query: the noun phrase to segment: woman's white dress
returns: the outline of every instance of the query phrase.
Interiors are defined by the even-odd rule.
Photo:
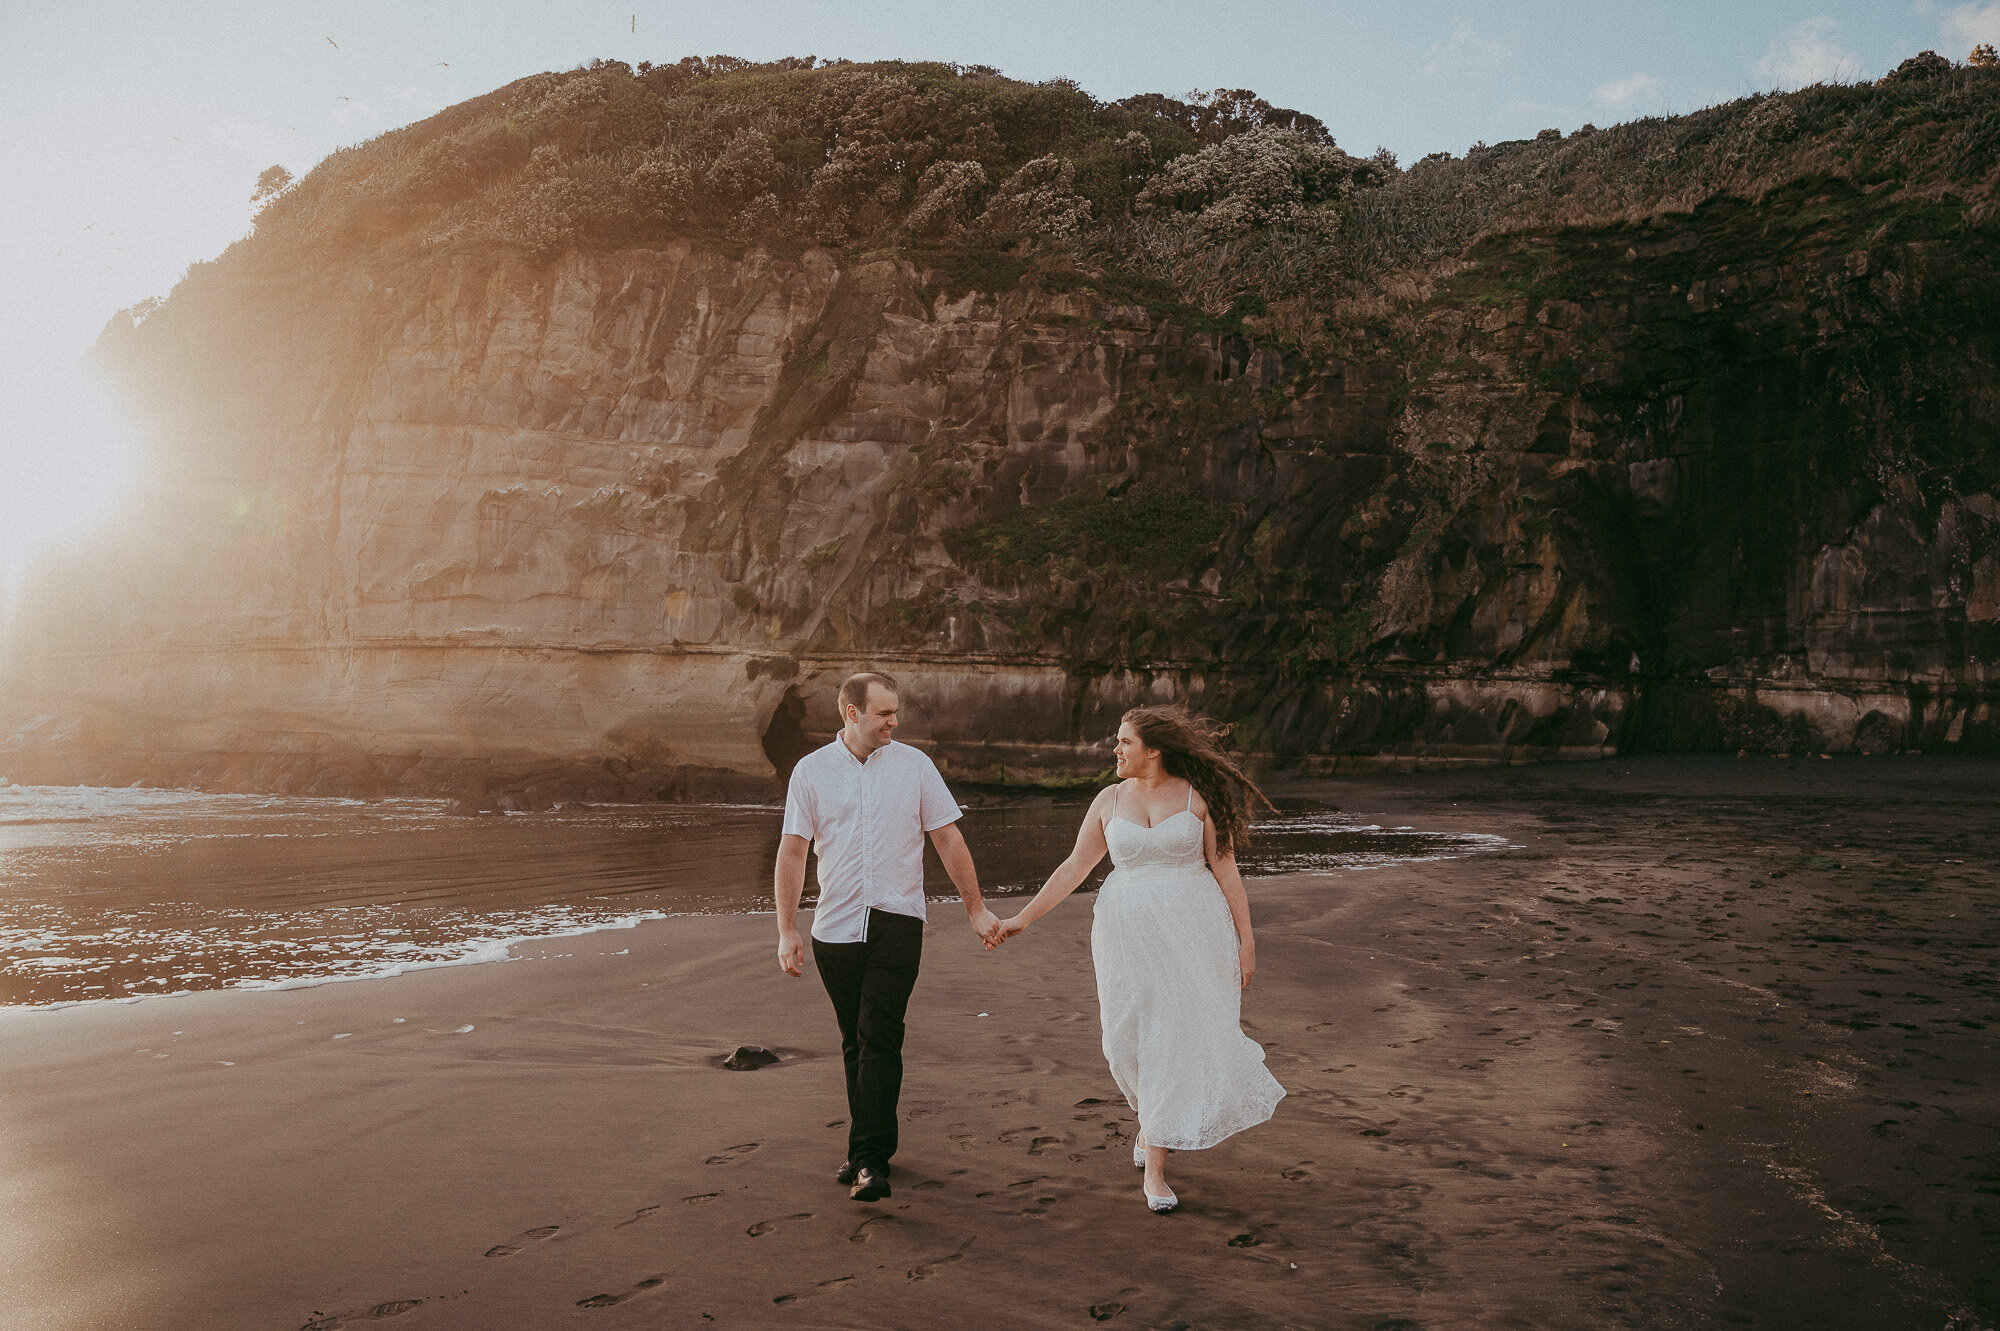
[[[1241,981],[1237,938],[1227,902],[1204,857],[1204,821],[1189,809],[1150,827],[1119,817],[1115,800],[1105,835],[1114,867],[1097,896],[1091,942],[1103,1028],[1103,1050],[1117,1085],[1137,1115],[1147,1143],[1175,1150],[1204,1149],[1269,1118],[1285,1091],[1265,1067],[1263,1048],[1240,1030]]]

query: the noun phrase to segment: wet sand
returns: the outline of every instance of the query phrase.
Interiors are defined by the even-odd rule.
[[[1289,1094],[1272,1123],[1169,1165],[1184,1208],[1165,1218],[1144,1211],[1128,1148],[1132,1124],[1099,1059],[1085,900],[989,958],[952,908],[935,909],[913,1015],[894,1197],[857,1205],[829,1177],[844,1144],[837,1046],[818,983],[777,974],[768,918],[684,918],[516,949],[519,960],[292,991],[214,994],[0,1015],[0,1327],[927,1327],[953,1324],[1239,1328],[1982,1327],[2000,1317],[2000,1023],[1994,977],[2000,765],[1893,759],[1813,761],[1662,759],[1309,783],[1292,792],[1439,830],[1506,832],[1519,850],[1252,886],[1261,964],[1244,1013]],[[752,1073],[717,1066],[737,1043],[771,1045],[785,1061]]]
[[[643,805],[571,807],[509,816],[460,814],[441,802],[214,795],[166,790],[0,787],[0,1008],[389,975],[449,962],[504,957],[511,942],[581,933],[647,918],[767,910],[782,813],[778,806]],[[1301,802],[1268,820],[1242,867],[1247,877],[1334,869],[1398,858],[1484,850],[1479,840],[1379,827]],[[1059,805],[1051,797],[971,795],[962,828],[989,889],[1032,891],[1070,848],[1087,795]],[[935,853],[926,855],[926,890],[934,900],[956,895]]]

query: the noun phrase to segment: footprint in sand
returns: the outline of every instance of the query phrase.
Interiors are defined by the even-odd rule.
[[[637,1222],[658,1211],[660,1207],[656,1205],[639,1209],[632,1217],[624,1221],[618,1222],[613,1227],[625,1227]]]
[[[1417,1221],[1392,1217],[1376,1217],[1355,1226],[1356,1233],[1375,1241],[1381,1254],[1400,1264],[1419,1265],[1424,1264],[1426,1251],[1437,1246],[1439,1240],[1436,1234]]]
[[[707,1158],[704,1163],[714,1165],[734,1163],[758,1149],[760,1144],[753,1142],[730,1147],[717,1154]]]
[[[484,1257],[505,1257],[520,1252],[528,1243],[544,1240],[559,1232],[560,1226],[551,1225],[531,1229],[524,1232],[515,1239],[487,1250]]]
[[[922,1264],[906,1272],[906,1278],[912,1281],[924,1280],[935,1276],[943,1268],[962,1259],[965,1254],[961,1252],[955,1252],[930,1262]]]
[[[1062,1145],[1064,1138],[1056,1136],[1038,1136],[1032,1139],[1027,1153],[1031,1155],[1040,1155],[1049,1145]]]
[[[850,1237],[849,1241],[853,1243],[864,1243],[871,1237],[870,1231],[872,1227],[893,1222],[893,1217],[886,1215],[877,1215],[862,1221]]]
[[[1281,1171],[1280,1177],[1290,1182],[1303,1182],[1312,1180],[1315,1176],[1312,1166],[1316,1163],[1312,1161],[1303,1161],[1298,1165]]]
[[[783,1294],[773,1298],[773,1304],[786,1305],[816,1294],[835,1291],[847,1288],[856,1279],[856,1275],[847,1275],[819,1282],[814,1290]]]
[[[703,1205],[714,1201],[723,1196],[719,1191],[686,1196],[682,1200],[684,1204],[693,1205]]]
[[[330,1315],[316,1318],[304,1324],[300,1331],[335,1331],[358,1320],[377,1320],[395,1317],[413,1310],[423,1302],[419,1299],[389,1301],[375,1305],[359,1313]]]
[[[1227,1246],[1240,1249],[1260,1247],[1275,1240],[1274,1232],[1279,1227],[1274,1223],[1266,1223],[1255,1227],[1250,1231],[1233,1235],[1227,1242]]]
[[[666,1276],[647,1277],[639,1281],[629,1290],[615,1294],[597,1294],[578,1301],[577,1306],[590,1308],[607,1307],[618,1305],[646,1292],[659,1287],[666,1283]]]
[[[1001,1132],[996,1139],[1003,1144],[1012,1144],[1024,1135],[1040,1132],[1039,1124]]]
[[[745,1232],[752,1237],[759,1237],[771,1231],[781,1224],[813,1218],[811,1213],[797,1213],[792,1215],[774,1218],[758,1222],[747,1228]]]

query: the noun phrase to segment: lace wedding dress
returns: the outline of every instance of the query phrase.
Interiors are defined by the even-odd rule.
[[[1137,1114],[1147,1143],[1175,1150],[1204,1149],[1269,1118],[1285,1092],[1264,1065],[1264,1050],[1240,1030],[1241,987],[1237,937],[1227,902],[1204,857],[1203,820],[1190,809],[1149,827],[1118,816],[1116,797],[1105,834],[1114,868],[1097,895],[1091,941],[1103,1028],[1103,1050],[1119,1089]]]

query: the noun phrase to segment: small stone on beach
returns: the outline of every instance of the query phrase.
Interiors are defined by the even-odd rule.
[[[755,1046],[739,1046],[730,1056],[723,1061],[723,1066],[735,1070],[755,1070],[779,1062],[779,1056],[766,1048]]]

